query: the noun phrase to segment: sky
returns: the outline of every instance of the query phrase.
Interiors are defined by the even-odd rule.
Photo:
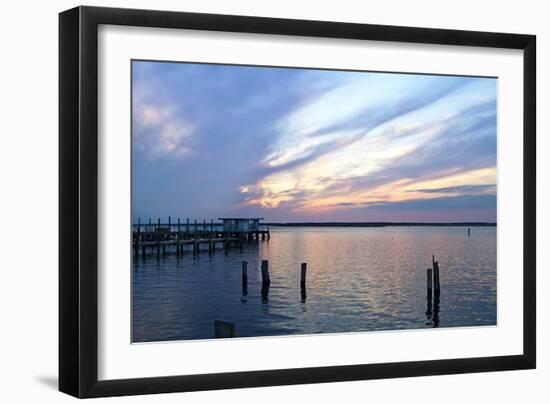
[[[427,222],[496,221],[496,114],[497,78],[485,78],[205,64],[132,61],[132,219],[167,218],[216,219],[220,217],[261,217],[267,222],[340,221],[345,222]]]

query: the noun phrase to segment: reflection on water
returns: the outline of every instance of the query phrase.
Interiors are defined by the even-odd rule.
[[[218,250],[211,254],[206,250],[194,256],[191,251],[179,256],[172,254],[135,260],[132,273],[133,295],[133,342],[214,338],[214,320],[227,321],[236,324],[235,335],[240,337],[422,328],[429,327],[496,325],[496,227],[473,227],[469,238],[466,227],[387,227],[382,228],[272,228],[271,241],[253,242],[226,252]],[[426,269],[432,265],[432,253],[439,260],[441,289],[441,296],[426,300]],[[270,283],[262,283],[261,260],[269,260]],[[307,263],[307,281],[302,289],[300,283],[301,263]],[[248,261],[247,282],[243,280],[242,260]]]

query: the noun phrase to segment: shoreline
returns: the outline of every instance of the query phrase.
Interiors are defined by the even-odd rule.
[[[498,223],[484,222],[443,222],[439,223],[421,222],[290,222],[288,223],[275,222],[271,223],[261,223],[265,225],[277,227],[496,227]]]

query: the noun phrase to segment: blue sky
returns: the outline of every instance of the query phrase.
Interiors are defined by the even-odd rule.
[[[238,66],[202,64],[133,61],[133,129],[133,219],[176,217],[206,219],[235,216],[263,217],[267,221],[496,221],[496,107],[497,79],[481,78]]]

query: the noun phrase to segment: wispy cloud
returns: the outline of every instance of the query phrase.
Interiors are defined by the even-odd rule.
[[[183,157],[191,153],[191,138],[196,127],[185,115],[182,103],[172,99],[163,82],[148,69],[144,69],[133,76],[133,97],[132,101],[133,109],[132,121],[133,125],[133,145],[139,150],[143,151],[148,157],[153,159],[171,157]]]
[[[439,188],[434,188],[416,189],[406,191],[408,192],[433,193],[438,194],[466,194],[470,195],[477,194],[487,194],[485,193],[496,194],[496,184],[481,184],[479,185],[466,185],[454,186]]]
[[[183,157],[191,153],[190,140],[194,130],[194,126],[179,116],[176,115],[175,108],[169,105],[157,105],[144,103],[140,103],[134,106],[134,145],[138,148],[147,153],[151,158],[168,157]]]

